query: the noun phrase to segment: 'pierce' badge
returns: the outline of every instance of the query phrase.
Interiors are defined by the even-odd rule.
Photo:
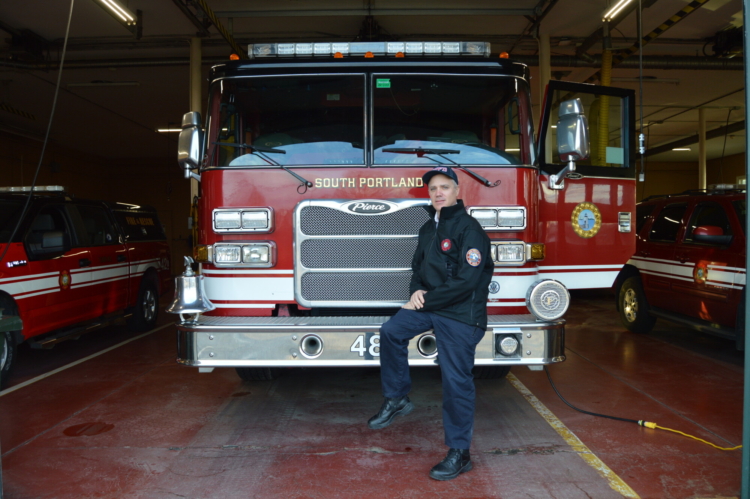
[[[452,245],[451,240],[449,239],[444,239],[441,243],[441,247],[443,251],[447,251],[451,249]]]
[[[480,252],[476,249],[473,248],[468,251],[466,255],[466,259],[469,264],[470,265],[475,267],[479,266],[482,260]]]

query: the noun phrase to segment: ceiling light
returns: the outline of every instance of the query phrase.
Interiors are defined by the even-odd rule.
[[[673,148],[672,151],[691,151],[691,148],[687,147],[688,148]]]
[[[135,35],[136,39],[140,39],[142,32],[142,12],[139,10],[134,14],[124,7],[119,4],[117,0],[96,0],[96,3],[111,15],[116,20]]]
[[[628,5],[632,0],[619,0],[610,10],[605,13],[602,20],[609,22],[621,12],[627,4]]]
[[[180,128],[160,128],[155,130],[158,131],[156,132],[163,133],[180,132],[183,130]]]

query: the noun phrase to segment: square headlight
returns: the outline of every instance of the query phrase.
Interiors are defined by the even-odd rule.
[[[216,245],[214,248],[214,258],[216,263],[240,263],[240,253],[241,251],[240,246],[230,245]]]
[[[269,262],[270,254],[270,247],[267,245],[242,245],[242,263],[249,263],[266,264]]]
[[[218,211],[214,213],[214,229],[241,229],[241,219],[239,211],[224,211],[220,212]]]
[[[470,213],[472,217],[473,217],[479,222],[482,227],[495,227],[497,224],[497,211],[493,209],[473,209]]]
[[[500,227],[519,227],[517,228],[525,227],[525,214],[523,209],[501,209],[498,214],[498,221],[497,225]]]
[[[244,211],[241,216],[242,224],[242,229],[268,229],[269,225],[268,214],[266,211]]]
[[[516,244],[507,244],[497,245],[497,262],[511,262],[516,263],[523,262],[525,258],[525,244],[521,243]]]

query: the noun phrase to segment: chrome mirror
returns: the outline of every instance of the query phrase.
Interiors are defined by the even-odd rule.
[[[587,159],[590,153],[590,145],[588,123],[583,108],[583,104],[579,98],[562,102],[559,109],[557,127],[557,150],[561,160],[567,162],[566,166],[556,175],[550,175],[549,182],[549,188],[557,190],[564,189],[564,180],[567,174],[575,171],[575,162]]]

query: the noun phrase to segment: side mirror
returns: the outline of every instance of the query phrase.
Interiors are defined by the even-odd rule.
[[[182,130],[180,133],[178,141],[178,163],[185,173],[185,178],[195,177],[200,180],[199,176],[191,172],[191,170],[200,168],[202,162],[203,138],[203,132],[200,125],[201,121],[200,113],[196,112],[189,112],[184,114],[182,124]]]
[[[568,163],[557,175],[550,175],[549,188],[557,190],[563,189],[565,176],[569,173],[575,171],[575,162],[587,159],[590,153],[590,145],[588,125],[581,100],[577,98],[561,103],[558,114],[557,131],[557,147],[560,158]]]
[[[715,226],[699,226],[694,229],[693,234],[693,239],[698,242],[720,245],[727,245],[731,244],[733,237],[732,235],[724,235],[722,228]]]
[[[46,258],[50,258],[64,254],[71,249],[71,245],[70,238],[66,232],[51,230],[49,231],[33,231],[27,241],[28,248],[30,256],[33,255],[34,259]]]

